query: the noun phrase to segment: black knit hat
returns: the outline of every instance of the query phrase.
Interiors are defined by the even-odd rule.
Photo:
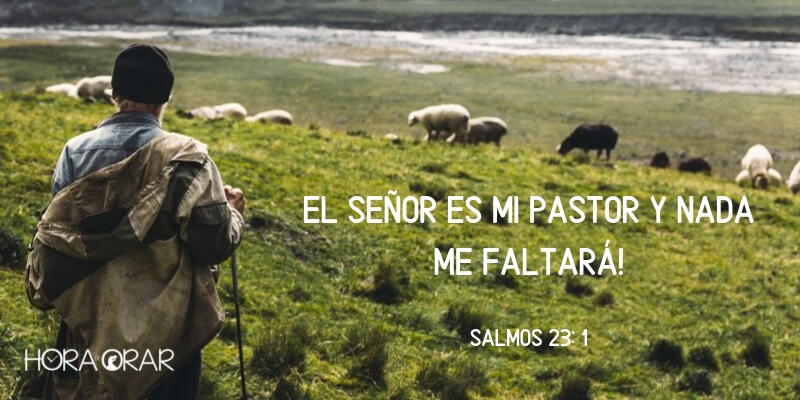
[[[122,51],[116,58],[112,75],[112,87],[116,95],[135,102],[150,104],[159,104],[166,103],[169,99],[174,81],[174,76],[170,62],[165,52],[156,46],[144,44],[133,44]]]

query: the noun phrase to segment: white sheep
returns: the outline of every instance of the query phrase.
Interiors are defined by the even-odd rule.
[[[45,93],[51,93],[63,95],[74,98],[78,98],[77,90],[77,86],[73,84],[69,83],[62,83],[60,84],[52,85],[45,88]]]
[[[259,113],[253,116],[247,117],[246,120],[248,122],[263,122],[279,124],[286,125],[293,125],[293,117],[288,111],[276,109]]]
[[[223,104],[212,107],[219,112],[222,117],[228,118],[241,119],[245,119],[247,116],[247,111],[245,107],[238,103],[227,103]]]
[[[764,146],[760,144],[756,144],[750,148],[742,160],[742,171],[736,176],[736,182],[740,183],[750,178],[752,187],[758,187],[762,189],[766,189],[771,178],[780,182],[782,178],[779,172],[773,169],[773,159],[768,149]]]
[[[245,119],[247,116],[247,111],[241,104],[235,103],[227,103],[222,105],[212,106],[203,106],[188,111],[182,110],[177,111],[178,115],[184,118],[207,120],[216,120],[226,118]]]
[[[77,96],[82,99],[93,102],[99,102],[101,101],[111,103],[111,76],[107,76],[99,76],[83,78],[76,83],[77,91]]]
[[[207,106],[203,106],[187,111],[179,110],[178,115],[185,118],[194,118],[204,120],[213,120],[220,119],[223,117],[220,112],[213,107]]]
[[[418,123],[422,124],[425,128],[427,132],[427,140],[432,140],[463,141],[468,132],[470,115],[469,111],[461,105],[451,104],[430,106],[420,110],[412,111],[408,117],[408,122],[409,126],[413,126]]]
[[[469,124],[469,131],[466,137],[465,141],[472,144],[487,143],[495,143],[498,147],[500,144],[501,138],[507,133],[508,129],[507,125],[502,119],[494,117],[482,117],[478,118],[470,119]]]
[[[794,167],[786,183],[790,190],[792,194],[797,194],[800,190],[800,161]]]

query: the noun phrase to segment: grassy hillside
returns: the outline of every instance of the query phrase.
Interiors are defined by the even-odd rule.
[[[584,384],[576,376],[588,377],[594,398],[685,398],[705,389],[703,377],[710,377],[715,397],[729,399],[782,399],[797,395],[798,342],[794,334],[799,316],[795,300],[800,282],[797,261],[800,206],[781,187],[765,193],[739,188],[725,180],[650,169],[619,161],[614,169],[582,163],[579,158],[559,158],[527,148],[466,147],[418,144],[405,140],[399,146],[376,137],[350,136],[337,130],[275,127],[234,122],[185,121],[168,112],[163,125],[208,143],[226,181],[247,191],[249,230],[239,253],[250,389],[261,399],[275,391],[316,399],[369,399],[488,398],[541,399]],[[26,243],[40,212],[48,204],[51,169],[64,141],[96,124],[111,111],[108,106],[88,105],[64,98],[7,91],[0,93],[0,188],[0,228]],[[391,189],[404,196],[432,193],[451,195],[508,196],[634,195],[643,206],[640,224],[571,224],[447,225],[443,204],[436,210],[437,224],[393,225],[356,225],[346,222],[348,197],[355,195],[384,195]],[[625,275],[600,279],[552,277],[449,277],[433,275],[434,247],[528,247],[531,266],[542,262],[535,254],[540,247],[602,248],[606,240],[625,249]],[[24,299],[22,271],[2,266],[0,276],[0,398],[10,398],[35,377],[21,371],[21,351],[46,346],[54,338],[55,316],[34,311]],[[463,342],[442,320],[488,328],[561,328],[589,332],[589,344],[541,352],[528,348],[474,348]],[[756,224],[676,225],[674,197],[679,195],[748,196]],[[236,351],[229,328],[205,350],[204,399],[231,399],[237,396]],[[339,217],[340,225],[303,225],[302,196],[327,195],[330,216]],[[670,196],[665,222],[656,225],[646,206],[649,195]],[[695,355],[685,368],[664,366],[678,360],[670,345],[678,345],[685,356]],[[232,309],[229,274],[224,274],[219,286],[227,308]],[[720,369],[705,376],[700,365],[710,368],[715,360]]]
[[[241,103],[252,113],[281,107],[292,112],[300,126],[320,126],[341,131],[365,131],[376,136],[391,132],[410,137],[423,135],[422,127],[407,127],[408,112],[432,104],[453,102],[465,105],[476,116],[499,116],[509,124],[510,134],[504,138],[505,145],[549,152],[579,123],[605,121],[620,130],[621,138],[614,156],[634,162],[647,162],[656,151],[666,151],[674,158],[681,154],[708,157],[718,176],[733,179],[738,172],[743,152],[758,141],[776,153],[777,169],[787,175],[800,156],[800,125],[796,119],[800,103],[797,97],[674,91],[658,87],[626,85],[610,82],[578,82],[564,71],[576,66],[590,70],[598,64],[594,61],[535,58],[504,59],[494,63],[447,62],[452,71],[442,74],[424,75],[378,68],[347,68],[290,60],[251,57],[215,56],[170,52],[177,77],[172,108],[189,108],[235,101]],[[109,74],[119,46],[99,47],[0,44],[0,88],[29,89],[99,74]]]

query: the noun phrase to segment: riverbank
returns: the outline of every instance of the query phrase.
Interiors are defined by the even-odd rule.
[[[175,24],[212,27],[241,25],[322,26],[334,28],[366,30],[431,31],[457,32],[466,30],[473,31],[499,31],[523,33],[576,35],[633,35],[706,38],[722,38],[755,41],[800,41],[800,16],[740,17],[642,14],[596,15],[533,15],[477,14],[464,13],[392,18],[385,20],[366,20],[350,15],[334,19],[328,16],[316,17],[310,16],[298,19],[287,19],[279,17],[269,17],[218,24],[213,21],[188,21],[174,20],[167,23]]]

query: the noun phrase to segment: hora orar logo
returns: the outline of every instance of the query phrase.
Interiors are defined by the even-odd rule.
[[[81,352],[75,349],[37,349],[35,354],[29,354],[27,348],[24,353],[25,370],[34,369],[38,371],[60,371],[67,372],[88,369],[99,371],[98,362],[104,371],[113,372],[139,371],[150,370],[159,372],[166,371],[175,371],[169,364],[174,358],[174,352],[169,349],[161,349],[152,351],[148,349],[143,352],[133,349],[125,349],[121,350],[113,349],[104,350],[100,356],[94,356],[89,349]]]

